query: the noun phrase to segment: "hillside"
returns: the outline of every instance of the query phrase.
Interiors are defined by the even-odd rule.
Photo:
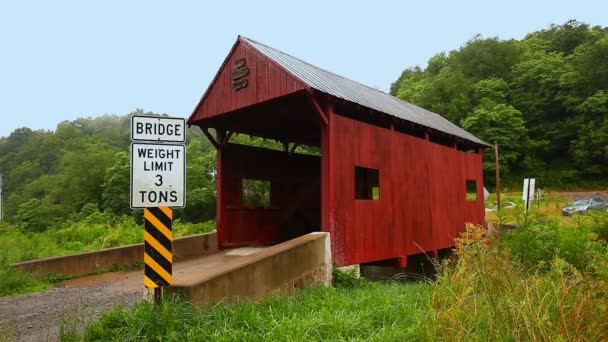
[[[496,37],[488,38],[477,35],[457,50],[439,53],[430,58],[425,69],[417,66],[406,69],[391,87],[391,94],[440,114],[486,141],[499,144],[501,153],[501,169],[507,181],[530,175],[535,176],[543,187],[571,187],[608,183],[608,28],[590,25],[572,20],[560,25],[553,25],[546,29],[530,33],[520,40],[502,40]],[[484,168],[486,172],[486,183],[493,184],[494,162],[492,153],[486,153]]]
[[[42,231],[55,227],[69,219],[76,221],[85,218],[93,212],[100,211],[113,215],[141,215],[141,211],[132,211],[129,206],[129,177],[130,114],[144,114],[141,109],[136,112],[122,116],[111,115],[60,122],[54,131],[34,130],[26,128],[17,129],[5,138],[0,138],[0,174],[4,174],[4,209],[5,219],[20,226],[24,231]],[[186,222],[202,222],[215,218],[215,186],[212,174],[215,164],[215,151],[198,129],[189,129],[187,133],[187,189],[188,207],[177,212],[177,217]]]

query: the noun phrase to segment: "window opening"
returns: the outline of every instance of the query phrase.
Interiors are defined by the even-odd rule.
[[[270,181],[265,180],[243,179],[242,182],[242,202],[243,206],[248,207],[269,207],[271,202],[270,197]]]
[[[477,187],[476,180],[466,180],[466,199],[471,201],[476,200],[477,200]]]
[[[379,170],[357,166],[355,166],[355,199],[372,200],[379,200],[380,189],[379,188]]]

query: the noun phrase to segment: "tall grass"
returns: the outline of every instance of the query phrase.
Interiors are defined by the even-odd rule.
[[[469,225],[467,234],[458,239],[457,258],[454,265],[443,265],[433,295],[431,307],[420,327],[421,333],[431,340],[476,341],[499,340],[503,341],[530,340],[581,340],[598,341],[608,339],[608,322],[605,318],[608,302],[606,298],[608,287],[604,279],[591,275],[585,275],[563,259],[556,257],[550,261],[546,269],[532,271],[510,256],[508,250],[502,250],[486,238],[483,229]]]

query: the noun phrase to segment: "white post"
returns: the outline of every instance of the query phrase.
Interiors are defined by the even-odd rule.
[[[524,178],[523,191],[522,198],[524,201],[525,207],[525,211],[527,212],[529,208],[530,195],[532,195],[532,199],[534,199],[535,191],[535,179],[533,178],[526,178],[525,180]]]

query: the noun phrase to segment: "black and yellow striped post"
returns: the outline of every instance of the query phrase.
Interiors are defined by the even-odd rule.
[[[155,303],[160,303],[161,293],[161,287],[173,284],[172,269],[173,258],[172,251],[172,243],[173,239],[172,228],[172,209],[169,207],[152,207],[144,209],[145,230],[144,233],[144,284],[146,288],[154,288]]]

